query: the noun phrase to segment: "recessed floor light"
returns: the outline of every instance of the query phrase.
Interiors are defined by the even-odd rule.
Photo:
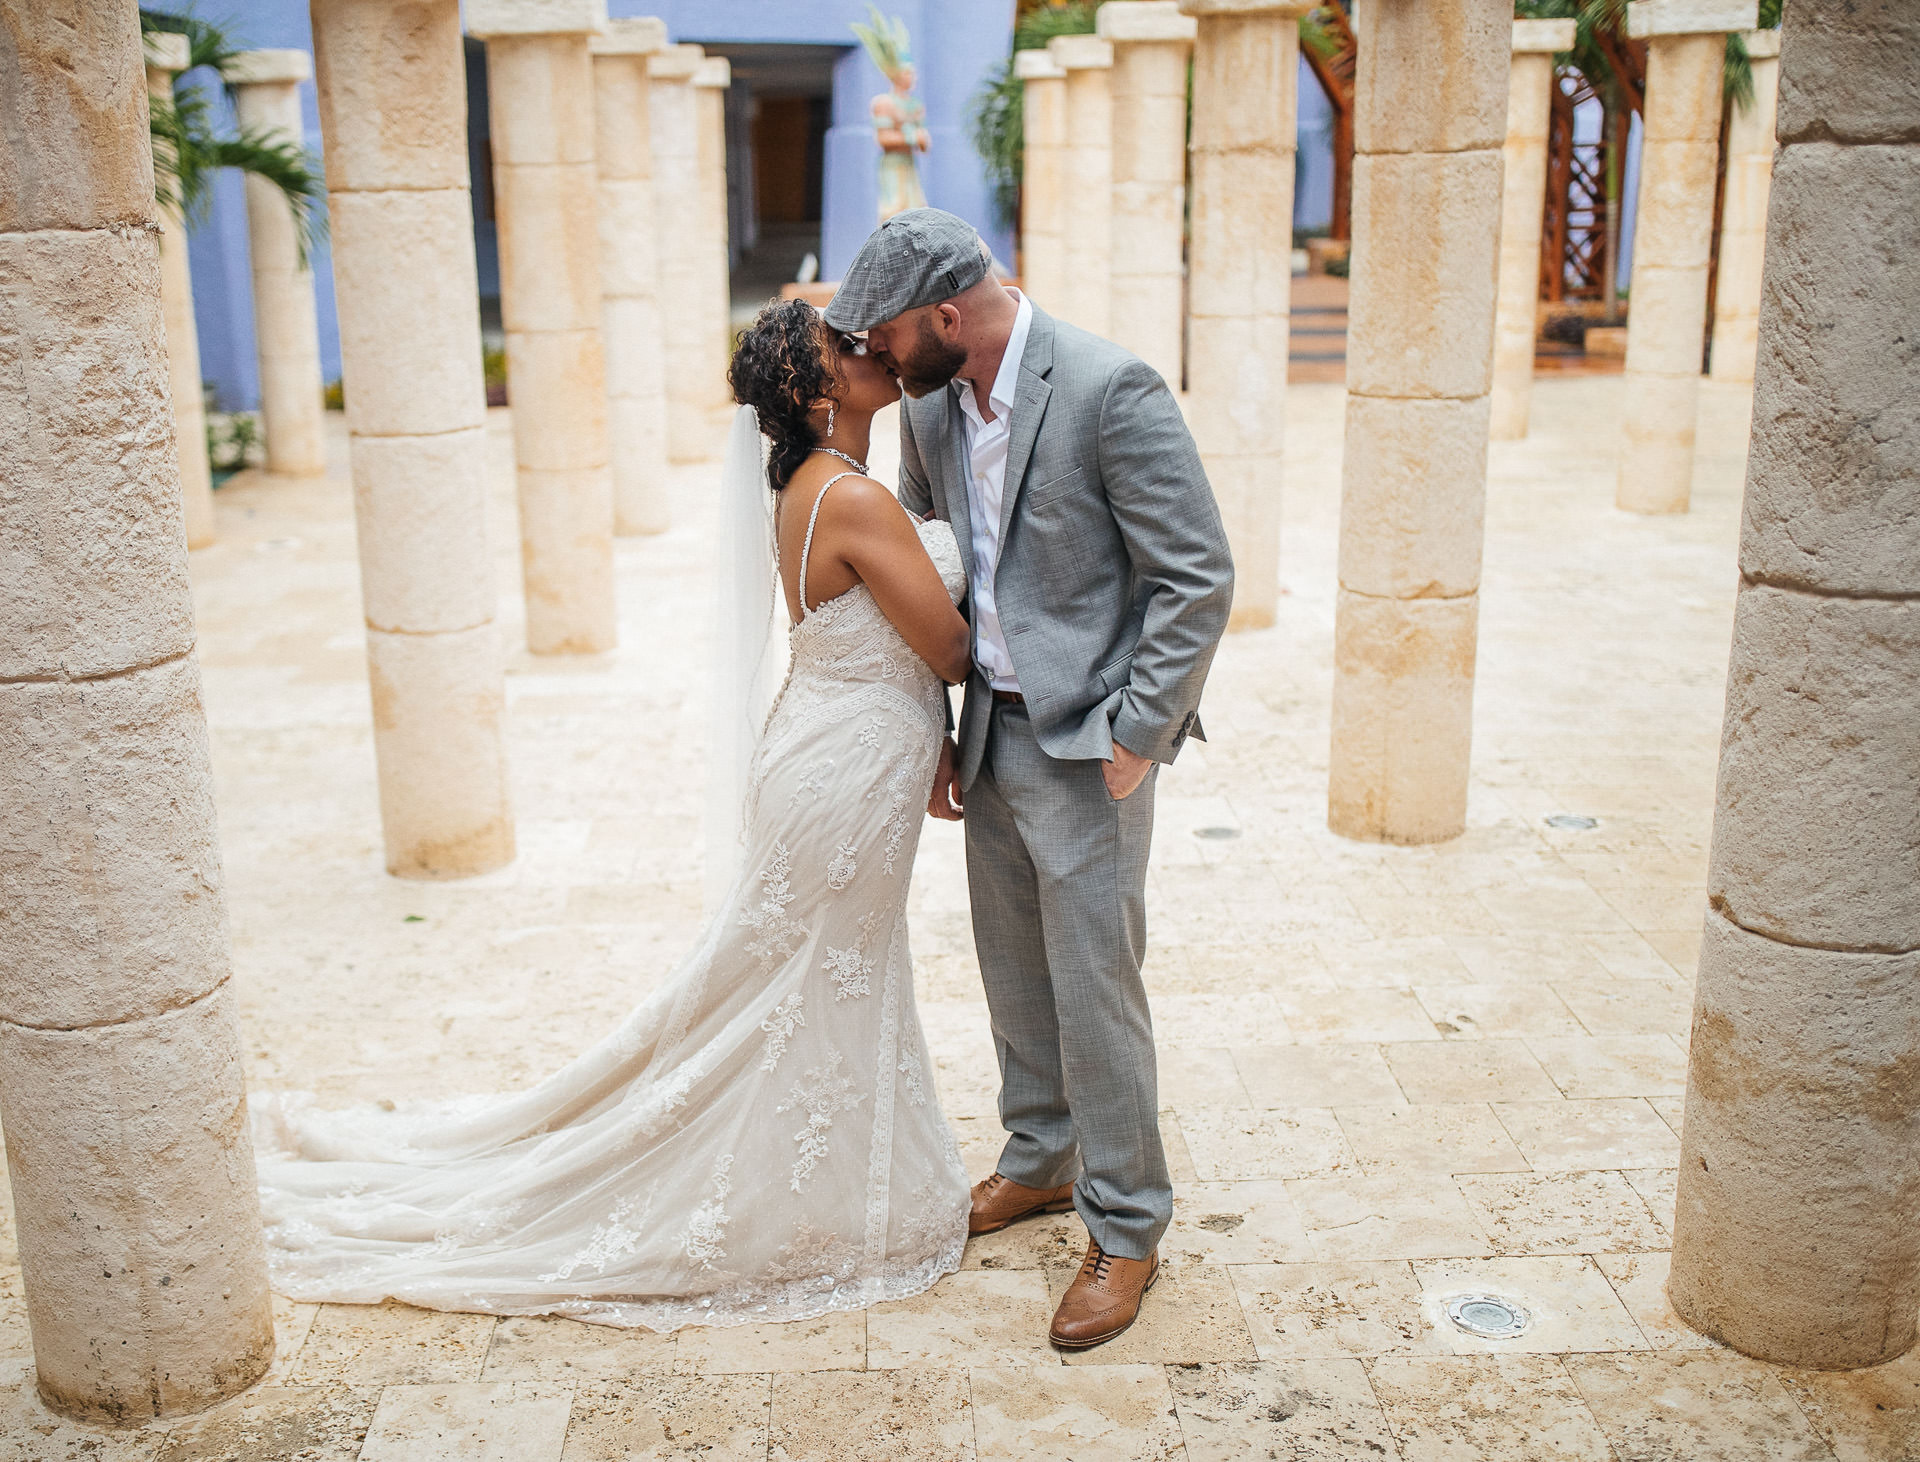
[[[1490,1294],[1469,1294],[1453,1297],[1446,1302],[1446,1315],[1458,1329],[1481,1338],[1496,1339],[1514,1338],[1525,1333],[1531,1326],[1532,1318],[1527,1310],[1513,1301]]]
[[[1207,840],[1227,840],[1240,838],[1242,834],[1239,828],[1227,826],[1208,826],[1195,829],[1194,836]]]
[[[1597,819],[1588,816],[1562,813],[1548,816],[1544,819],[1548,826],[1561,830],[1589,830],[1597,827]]]

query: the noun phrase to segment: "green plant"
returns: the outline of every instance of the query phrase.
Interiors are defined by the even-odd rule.
[[[221,414],[209,410],[206,415],[206,429],[209,464],[213,473],[220,477],[229,476],[253,465],[264,442],[258,420],[253,413],[241,412]]]
[[[1023,110],[1024,84],[1014,75],[1011,58],[992,73],[976,95],[968,117],[970,139],[987,168],[1000,221],[1011,226],[1016,220],[1024,157]],[[1091,33],[1095,28],[1094,5],[1078,0],[1056,0],[1022,17],[1014,32],[1013,51],[1044,48],[1054,36]]]
[[[171,106],[155,99],[150,109],[157,202],[178,212],[193,227],[204,221],[215,171],[224,167],[234,167],[273,183],[286,198],[293,215],[303,264],[326,233],[321,205],[324,189],[320,169],[309,151],[297,143],[250,128],[239,128],[233,136],[220,136],[214,128],[209,98],[197,84],[177,85]],[[140,11],[142,31],[183,34],[189,41],[189,68],[208,67],[223,77],[240,52],[233,38],[220,26],[191,14],[175,15],[144,9]]]

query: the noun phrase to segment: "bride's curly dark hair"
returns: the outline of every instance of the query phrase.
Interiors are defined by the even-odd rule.
[[[742,336],[730,362],[728,378],[736,402],[753,406],[761,429],[772,444],[768,467],[771,488],[781,490],[821,438],[809,415],[815,402],[832,395],[836,383],[819,312],[804,299],[770,301]]]

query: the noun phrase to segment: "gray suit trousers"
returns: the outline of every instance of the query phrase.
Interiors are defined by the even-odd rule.
[[[1074,1202],[1093,1239],[1116,1256],[1141,1260],[1155,1248],[1172,1215],[1172,1187],[1159,1131],[1155,1054],[1141,966],[1145,948],[1145,889],[1157,765],[1129,798],[1115,803],[1106,792],[1100,761],[1055,759],[1040,749],[1024,705],[989,701],[992,713],[984,764],[965,796],[965,831],[974,931],[1002,1078],[1000,1116],[1009,1136],[997,1170],[1015,1182],[1039,1188],[1075,1181]]]

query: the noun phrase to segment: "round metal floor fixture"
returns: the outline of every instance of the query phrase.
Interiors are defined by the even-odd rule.
[[[1544,819],[1548,826],[1561,830],[1589,830],[1597,827],[1597,820],[1589,816],[1561,813],[1548,816]]]
[[[1458,1329],[1481,1338],[1494,1339],[1514,1338],[1525,1333],[1531,1326],[1532,1318],[1528,1311],[1514,1301],[1490,1294],[1467,1294],[1451,1298],[1446,1303],[1446,1315]]]
[[[1242,832],[1239,828],[1227,826],[1208,826],[1195,829],[1194,836],[1206,840],[1227,840],[1240,838]]]

